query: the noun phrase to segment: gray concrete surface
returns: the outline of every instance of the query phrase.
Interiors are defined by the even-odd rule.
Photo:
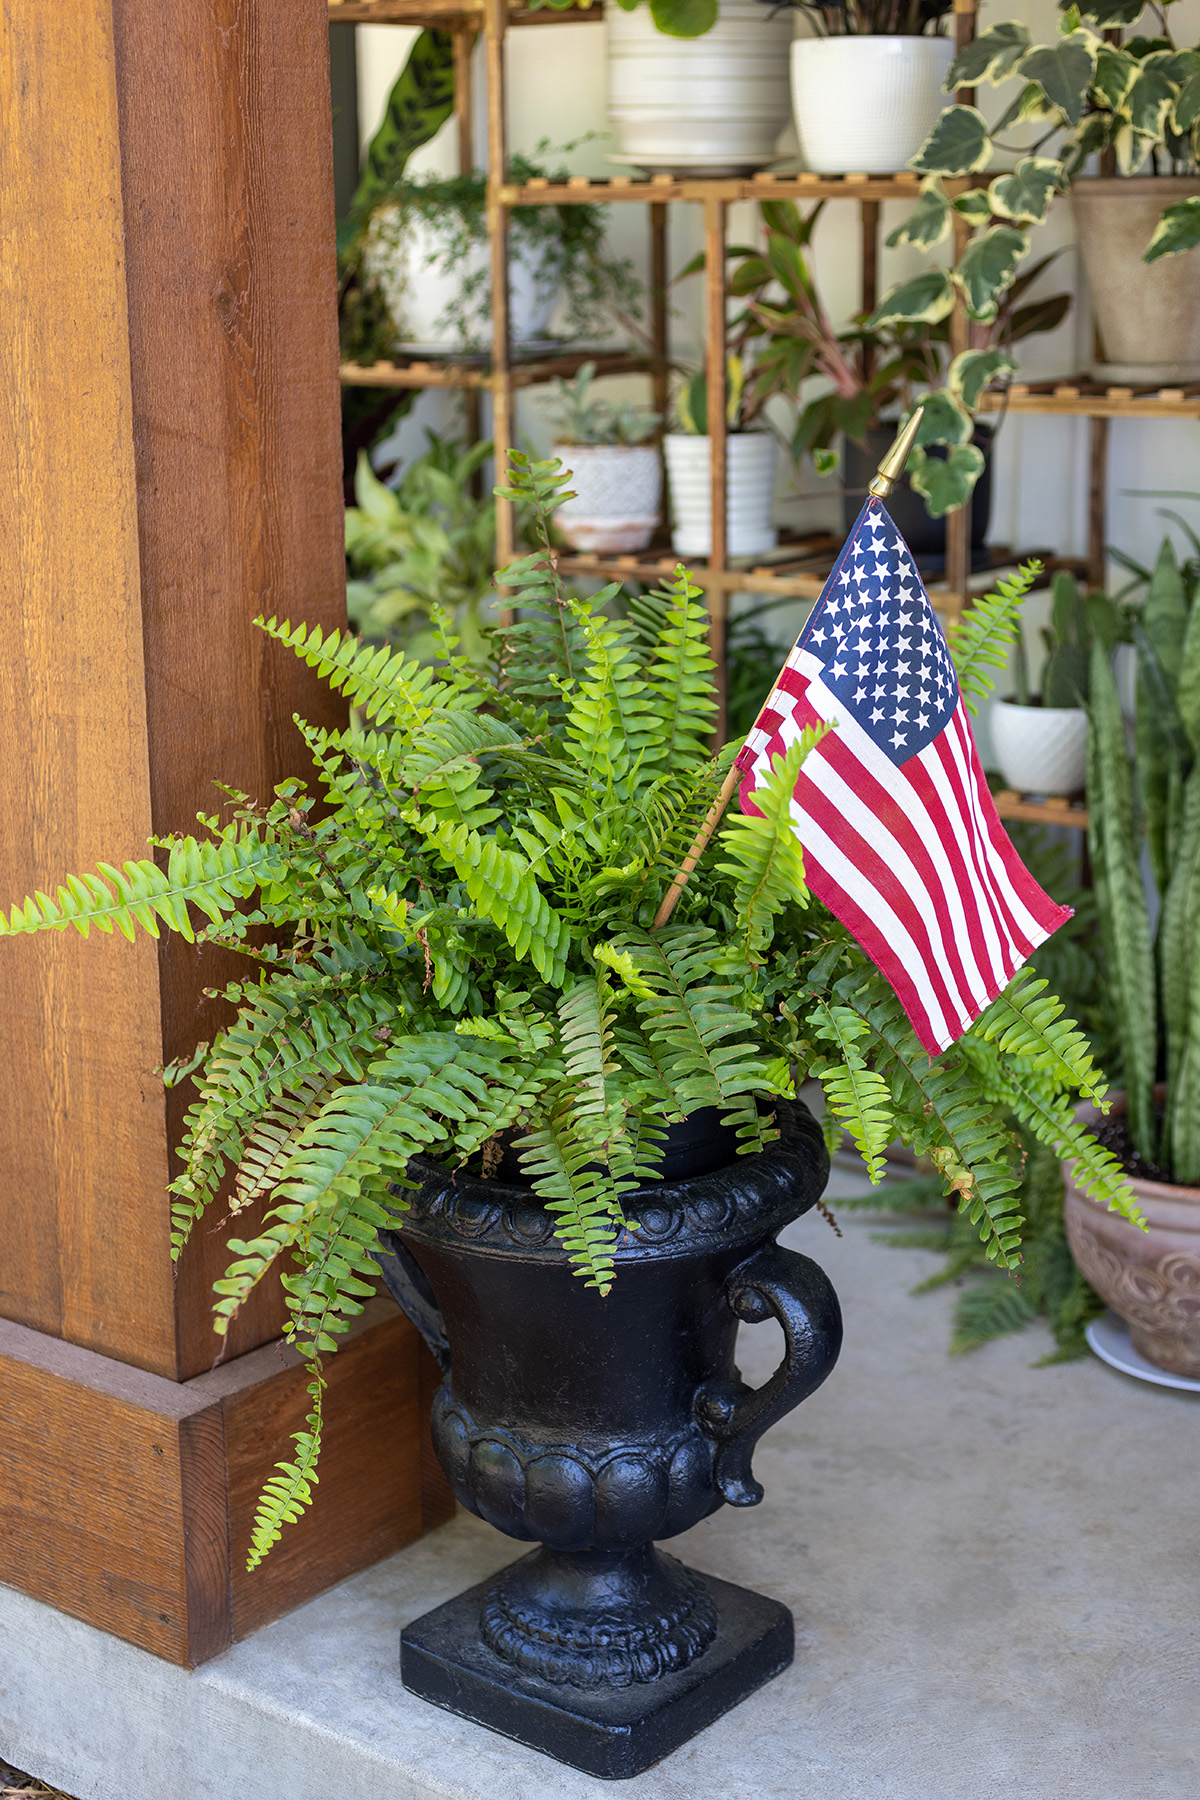
[[[816,1217],[800,1222],[787,1239],[825,1264],[842,1295],[847,1331],[842,1361],[824,1388],[760,1446],[756,1467],[768,1497],[753,1513],[724,1510],[674,1545],[701,1568],[781,1597],[796,1613],[799,1651],[793,1668],[648,1774],[617,1785],[582,1776],[408,1696],[398,1680],[397,1637],[401,1625],[512,1558],[511,1543],[467,1516],[290,1615],[190,1676],[7,1589],[0,1589],[0,1755],[89,1800],[576,1800],[620,1792],[635,1800],[1109,1800],[1196,1800],[1200,1793],[1200,1592],[1200,1398],[1142,1386],[1094,1361],[1034,1369],[1049,1340],[1036,1329],[962,1359],[947,1358],[949,1293],[912,1298],[906,1289],[935,1266],[927,1255],[877,1245],[866,1222],[850,1214],[842,1242]],[[748,1331],[742,1369],[752,1381],[767,1376],[779,1349],[773,1324]]]

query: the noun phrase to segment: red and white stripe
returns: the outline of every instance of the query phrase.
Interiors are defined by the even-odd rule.
[[[1021,862],[1001,824],[980,766],[961,696],[944,729],[926,748],[898,767],[878,748],[821,680],[824,664],[808,650],[795,648],[737,761],[745,775],[739,792],[743,811],[753,811],[753,788],[806,725],[831,721],[832,728],[804,761],[790,806],[811,889],[853,934],[894,987],[922,1044],[933,1055],[949,1047],[997,995],[1032,951],[1071,915],[1046,896]]]

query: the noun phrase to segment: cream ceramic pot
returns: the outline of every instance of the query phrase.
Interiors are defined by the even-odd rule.
[[[571,473],[571,486],[576,496],[559,507],[555,517],[569,545],[579,551],[605,553],[633,552],[647,547],[658,521],[661,503],[661,463],[658,449],[643,445],[605,445],[579,446],[555,444],[551,451]]]
[[[698,38],[671,37],[658,30],[645,3],[629,13],[615,5],[605,9],[610,113],[621,153],[648,165],[713,171],[766,162],[775,154],[775,141],[788,119],[787,51],[793,30],[791,12],[784,8],[776,16],[759,0],[721,0],[718,20],[711,30]]]
[[[727,440],[727,553],[731,556],[755,555],[775,547],[778,534],[771,524],[776,448],[776,440],[764,432],[733,433]],[[707,436],[668,433],[664,444],[674,523],[672,542],[675,552],[689,557],[711,553],[710,441]]]
[[[904,168],[920,147],[949,99],[942,87],[955,51],[950,38],[877,35],[849,35],[829,38],[796,38],[791,47],[792,95],[796,131],[806,167],[825,173],[888,173]]]
[[[1087,714],[1081,709],[1021,705],[1009,700],[994,701],[990,717],[991,738],[999,770],[1007,785],[1016,791],[1068,796],[1083,789],[1086,766]]]
[[[487,243],[474,245],[459,262],[446,266],[445,237],[433,221],[411,218],[393,242],[392,227],[386,217],[366,250],[367,271],[379,282],[391,316],[404,343],[446,351],[485,348],[490,342],[490,252]],[[546,252],[536,247],[522,247],[516,239],[509,266],[511,336],[515,344],[546,337],[557,292],[542,279]],[[446,315],[461,299],[464,277],[476,284],[477,297],[469,304],[466,334],[447,321]]]
[[[1200,178],[1162,177],[1079,179],[1071,188],[1071,203],[1105,359],[1095,365],[1096,376],[1114,382],[1165,384],[1200,380],[1200,264],[1195,253],[1163,258],[1150,265],[1141,260],[1165,205],[1200,195]]]

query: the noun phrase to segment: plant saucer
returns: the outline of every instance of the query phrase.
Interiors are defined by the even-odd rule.
[[[678,153],[649,154],[640,155],[607,154],[604,159],[607,163],[642,170],[649,174],[670,174],[681,178],[710,179],[738,177],[752,174],[775,160],[774,153],[768,156],[726,162],[714,161],[711,157],[703,154],[692,157]]]
[[[1132,1345],[1126,1324],[1119,1316],[1109,1311],[1087,1324],[1085,1335],[1090,1348],[1102,1360],[1110,1366],[1137,1379],[1157,1385],[1200,1394],[1200,1380],[1172,1373],[1148,1362]]]

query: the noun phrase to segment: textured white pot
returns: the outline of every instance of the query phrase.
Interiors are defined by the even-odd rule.
[[[402,342],[450,351],[486,347],[490,340],[490,258],[487,244],[474,245],[459,262],[445,267],[445,236],[431,220],[411,219],[395,244],[390,239],[387,217],[368,244],[365,261],[368,273],[378,280]],[[545,337],[557,295],[538,280],[545,263],[545,251],[523,248],[516,238],[509,268],[511,334],[514,343]],[[472,308],[468,336],[445,324],[444,315],[460,298],[464,277],[482,278],[481,298]]]
[[[1150,265],[1141,260],[1165,205],[1200,196],[1200,181],[1193,177],[1086,178],[1073,183],[1070,198],[1105,360],[1093,365],[1098,378],[1112,382],[1167,384],[1200,380],[1200,268],[1194,254],[1163,258]]]
[[[1084,786],[1086,763],[1087,713],[1081,708],[1062,709],[1020,705],[1012,701],[995,700],[990,717],[990,730],[999,770],[1006,784],[1015,791],[1067,796],[1079,792]]]
[[[748,432],[731,435],[727,440],[727,553],[732,556],[754,555],[775,547],[778,534],[771,524],[776,448],[776,440],[767,433]],[[687,556],[708,555],[711,550],[710,440],[707,436],[667,434],[664,444],[674,523],[672,542],[675,552]]]
[[[705,35],[690,40],[666,35],[656,28],[646,3],[629,13],[614,5],[605,9],[610,113],[621,154],[655,164],[714,169],[769,161],[788,114],[787,48],[792,36],[792,16],[786,8],[774,17],[760,0],[721,0],[718,22]]]
[[[662,473],[659,451],[651,446],[611,445],[581,446],[554,444],[552,452],[572,474],[571,485],[577,496],[560,507],[554,516],[569,545],[578,550],[603,553],[632,552],[646,547],[658,522],[661,502]]]
[[[806,167],[824,173],[887,173],[903,169],[921,146],[943,108],[952,103],[941,87],[955,53],[951,38],[856,35],[796,39],[791,48],[792,94],[796,130]]]

